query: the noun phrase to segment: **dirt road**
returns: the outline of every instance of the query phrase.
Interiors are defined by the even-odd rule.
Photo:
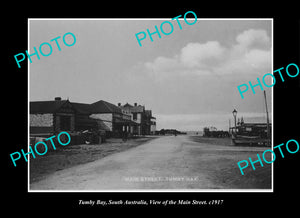
[[[99,160],[65,169],[54,173],[42,180],[30,184],[30,190],[106,190],[134,190],[157,189],[161,190],[178,189],[251,189],[267,189],[271,188],[271,170],[270,165],[262,167],[258,166],[255,171],[251,170],[246,171],[244,176],[242,176],[237,166],[237,161],[253,157],[258,153],[262,153],[266,148],[235,147],[228,145],[216,145],[192,141],[189,136],[165,136],[153,140],[144,144],[126,151],[111,155]]]

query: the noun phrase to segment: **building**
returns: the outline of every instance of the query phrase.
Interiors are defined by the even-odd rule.
[[[115,136],[119,137],[120,136],[125,132],[130,133],[132,128],[131,126],[135,125],[131,120],[131,115],[126,113],[123,113],[121,109],[117,106],[108,102],[101,100],[94,103],[90,104],[90,118],[102,121],[102,122],[109,131],[109,134],[111,134],[111,136]]]
[[[150,134],[153,135],[156,133],[156,118],[155,117],[151,117],[150,124],[151,122],[150,130]]]
[[[246,123],[242,122],[237,124],[236,128],[234,127],[230,127],[230,133],[232,134],[236,133],[240,135],[249,136],[258,136],[262,138],[267,138],[268,134],[268,128],[267,123]],[[269,136],[271,139],[271,131],[272,125],[270,122],[269,126],[270,130],[269,131],[270,136]]]
[[[271,146],[271,137],[272,139],[271,132],[272,124],[262,123],[247,123],[241,122],[235,127],[231,127],[230,129],[230,133],[232,137],[232,141],[234,145],[241,145],[256,146],[258,145]]]
[[[139,105],[136,103],[133,104],[135,105],[131,105],[127,103],[126,104],[122,106],[121,103],[118,103],[118,107],[122,110],[123,113],[130,114],[131,116],[131,120],[133,121],[135,125],[133,125],[132,133],[138,135],[147,135],[154,134],[156,129],[156,121],[155,117],[152,117],[152,111],[150,110],[146,110],[144,106]]]
[[[108,130],[99,122],[101,121],[90,118],[91,113],[90,104],[80,103],[70,102],[75,110],[75,131],[81,131],[95,129]]]
[[[145,110],[144,115],[144,125],[145,133],[146,135],[150,135],[151,133],[151,123],[152,111],[150,110]]]
[[[53,101],[40,101],[30,102],[30,135],[47,136],[55,134],[61,131],[75,131],[75,115],[76,111],[72,104],[67,100],[62,100],[58,97]]]
[[[146,135],[155,134],[156,126],[156,122],[155,117],[152,117],[152,110],[145,110],[145,107],[137,104],[131,105],[127,103],[123,106],[120,104],[117,106],[111,103],[101,100],[98,101],[91,104],[74,102],[70,102],[69,100],[63,100],[59,97],[56,97],[55,100],[47,101],[38,101],[30,102],[30,135],[43,137],[56,134],[62,131],[67,131],[75,134],[81,131],[88,130],[98,130],[105,131],[107,137],[121,137],[128,134],[137,135]]]
[[[136,125],[131,119],[131,114],[125,113],[117,106],[105,101],[101,100],[91,104],[72,102],[68,100],[63,100],[59,97],[56,97],[54,101],[36,101],[30,102],[30,136],[45,136],[57,134],[61,131],[75,132],[87,130],[104,130],[109,138],[109,136],[119,137],[125,132],[129,133],[133,131],[133,126]]]

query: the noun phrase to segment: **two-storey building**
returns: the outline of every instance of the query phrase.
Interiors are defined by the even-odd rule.
[[[154,117],[152,117],[152,111],[150,110],[146,110],[144,106],[139,105],[136,103],[133,104],[135,105],[131,105],[127,103],[122,106],[121,103],[118,103],[118,107],[122,109],[122,111],[127,112],[125,113],[131,114],[131,120],[137,125],[132,125],[133,129],[132,130],[133,134],[140,135],[149,135],[153,133],[154,134],[155,133],[156,125],[156,121]],[[150,130],[152,129],[153,131]]]

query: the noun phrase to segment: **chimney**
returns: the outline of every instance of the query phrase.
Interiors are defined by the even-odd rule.
[[[61,97],[55,97],[54,100],[57,101],[61,101]]]
[[[137,106],[137,103],[134,103],[134,106]]]
[[[119,108],[121,105],[121,103],[118,103]]]

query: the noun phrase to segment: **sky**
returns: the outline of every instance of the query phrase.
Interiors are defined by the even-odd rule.
[[[272,20],[207,20],[198,18],[194,25],[187,25],[184,20],[180,18],[181,30],[175,20],[167,19],[129,19],[123,20],[117,19],[79,20],[43,20],[33,19],[29,20],[29,53],[34,53],[33,47],[39,48],[41,43],[46,42],[52,44],[52,54],[48,56],[32,57],[32,62],[29,66],[30,88],[29,93],[30,101],[51,100],[58,96],[73,102],[92,103],[99,100],[104,100],[114,104],[137,103],[151,110],[157,121],[157,129],[166,128],[175,128],[179,130],[202,130],[204,126],[214,126],[220,129],[228,129],[229,119],[233,119],[232,112],[234,108],[238,111],[238,117],[243,116],[246,122],[266,122],[265,109],[262,91],[257,87],[254,95],[249,87],[242,100],[238,91],[237,86],[250,81],[256,85],[256,78],[262,78],[264,74],[272,72]],[[152,42],[147,34],[146,39],[141,41],[142,47],[138,43],[135,34],[147,30],[155,32],[155,25],[159,28],[162,22],[167,20],[173,24],[173,32],[169,35],[165,35],[160,32],[161,38],[155,33]],[[72,47],[65,46],[61,39],[66,32],[72,32],[76,37],[76,42]],[[265,88],[270,112],[271,114],[271,88]],[[61,36],[58,41],[62,51],[58,51],[56,43],[49,40]],[[171,27],[167,23],[163,27],[165,32],[169,32]],[[72,39],[69,35],[65,40],[72,44]],[[47,46],[43,46],[43,52],[47,54]],[[271,85],[271,80],[265,80]]]

